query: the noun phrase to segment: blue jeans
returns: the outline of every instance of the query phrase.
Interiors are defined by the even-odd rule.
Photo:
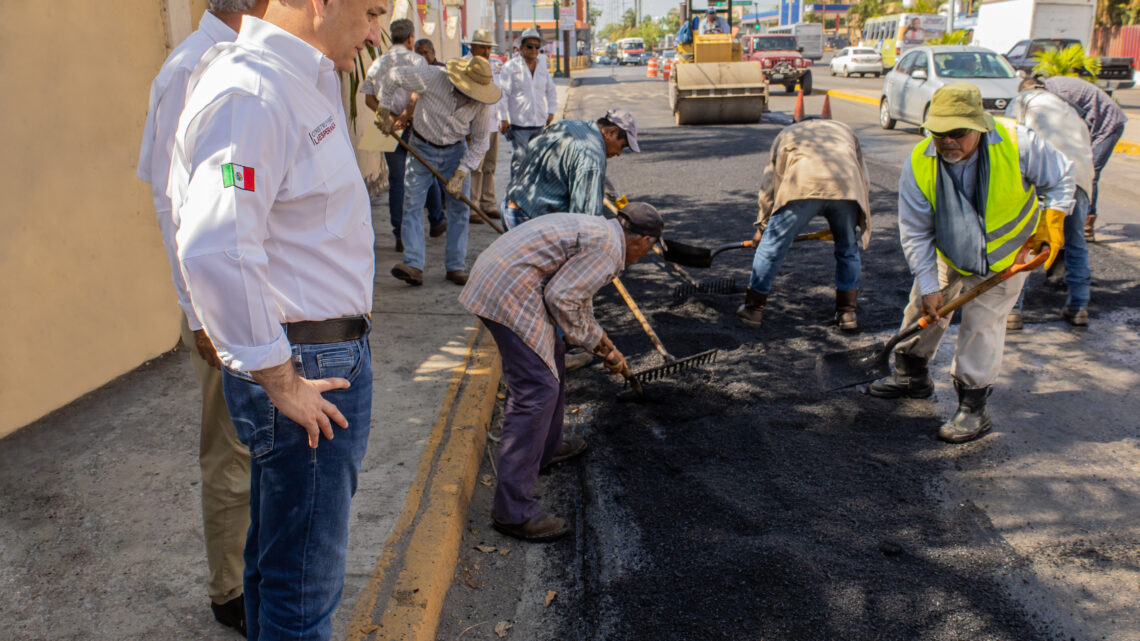
[[[508,131],[508,137],[512,145],[511,166],[511,170],[510,175],[512,180],[520,172],[522,163],[525,159],[528,145],[531,139],[542,133],[543,127],[529,128],[522,128],[511,126]]]
[[[251,458],[251,522],[245,548],[244,593],[249,641],[304,640],[328,640],[331,635],[331,617],[342,595],[345,574],[350,501],[354,493],[370,430],[372,389],[370,349],[366,335],[358,340],[338,343],[292,346],[293,363],[304,378],[342,377],[350,381],[351,388],[326,392],[324,398],[336,405],[349,422],[347,430],[333,424],[334,439],[321,438],[317,449],[309,448],[306,430],[277,411],[264,391],[247,373],[223,369],[223,386],[228,407],[240,440],[249,447]]]
[[[1123,135],[1124,128],[1122,124],[1119,128],[1115,129],[1099,140],[1093,143],[1091,150],[1092,151],[1094,175],[1090,205],[1088,212],[1088,217],[1095,217],[1098,194],[1098,186],[1100,174],[1113,152],[1116,144]]]
[[[823,215],[827,220],[834,238],[834,253],[836,260],[835,286],[837,290],[857,290],[860,285],[861,260],[857,225],[860,209],[856,201],[844,200],[807,199],[790,202],[772,215],[754,256],[749,286],[755,292],[768,294],[795,236],[803,231],[814,216]]]
[[[407,151],[401,146],[397,146],[396,151],[384,153],[386,165],[389,171],[389,187],[388,204],[391,226],[395,237],[401,237],[401,229],[404,209],[405,191],[405,172]],[[444,222],[444,215],[442,210],[441,189],[438,182],[429,193],[426,203],[430,225],[435,228]],[[409,140],[411,129],[405,129],[401,137],[405,142]]]
[[[1089,265],[1087,244],[1083,233],[1086,218],[1090,209],[1090,199],[1083,189],[1078,187],[1075,193],[1075,205],[1072,213],[1064,218],[1064,247],[1060,258],[1065,266],[1065,281],[1068,293],[1065,305],[1075,311],[1087,308],[1090,296],[1091,271]],[[1021,312],[1024,294],[1029,284],[1028,277],[1013,311]]]
[[[469,208],[463,201],[443,191],[446,201],[446,218],[448,225],[446,237],[445,270],[450,271],[465,270],[469,221]],[[405,189],[404,211],[423,211],[430,190],[437,182],[436,178],[419,160],[412,158],[406,165],[404,185]],[[434,147],[413,134],[411,144],[422,157],[445,177],[450,177],[456,170],[462,157],[466,152],[466,144],[462,141],[444,148]],[[410,216],[403,223],[401,233],[404,249],[404,264],[420,270],[424,268],[426,243],[422,216]],[[470,192],[470,176],[463,182],[463,193],[466,197]]]

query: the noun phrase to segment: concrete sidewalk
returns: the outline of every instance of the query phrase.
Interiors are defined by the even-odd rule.
[[[172,640],[237,639],[238,634],[213,622],[205,589],[206,568],[200,511],[198,452],[199,391],[186,355],[176,349],[0,440],[0,593],[0,630],[12,641],[84,639],[94,641],[151,638]],[[414,289],[388,275],[401,256],[394,251],[385,201],[372,208],[377,240],[372,344],[374,381],[372,433],[353,505],[345,594],[334,620],[333,639],[432,638],[443,596],[451,581],[458,542],[498,383],[498,355],[488,333],[456,301],[460,288],[444,279],[443,238],[429,239],[424,285]],[[486,225],[471,225],[468,265],[497,235]],[[509,172],[510,144],[501,137],[496,178],[498,197],[503,197]],[[559,115],[569,94],[569,81],[559,80]]]
[[[1122,138],[1116,145],[1114,153],[1133,155],[1140,155],[1140,87],[1127,90],[1115,92],[1115,97],[1124,110],[1128,118]],[[826,79],[818,83],[833,98],[878,106],[881,94],[878,90],[846,88],[840,89],[826,89]]]

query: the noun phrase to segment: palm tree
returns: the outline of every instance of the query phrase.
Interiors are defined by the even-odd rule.
[[[1087,55],[1080,44],[1075,44],[1062,50],[1047,50],[1039,52],[1034,56],[1038,63],[1033,70],[1034,75],[1055,76],[1079,76],[1079,72],[1083,70],[1089,75],[1085,78],[1095,82],[1100,71],[1101,67],[1099,59],[1095,56]]]

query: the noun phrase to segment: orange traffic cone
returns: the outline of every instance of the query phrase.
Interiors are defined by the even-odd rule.
[[[805,115],[804,111],[803,92],[802,87],[798,92],[794,110],[793,119],[794,122],[800,122],[804,120]]]
[[[825,93],[825,98],[821,112],[820,117],[822,119],[832,119],[830,104],[829,99],[829,94]]]

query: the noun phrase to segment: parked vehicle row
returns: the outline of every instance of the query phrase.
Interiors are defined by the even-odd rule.
[[[868,74],[872,74],[877,78],[883,74],[883,63],[881,55],[872,48],[864,47],[848,47],[837,52],[830,62],[830,74],[834,76],[838,75],[849,77],[855,73],[864,78]]]

